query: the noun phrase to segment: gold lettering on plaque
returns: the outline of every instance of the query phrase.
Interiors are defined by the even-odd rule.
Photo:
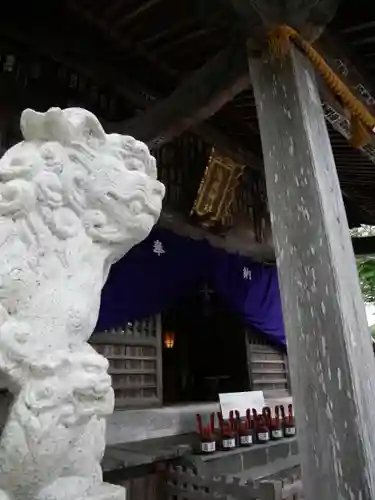
[[[230,159],[220,155],[213,150],[201,182],[193,208],[191,211],[191,215],[195,214],[200,217],[204,217],[207,225],[211,226],[222,221],[227,216],[233,201],[235,195],[235,191],[244,169],[244,165],[238,165]]]

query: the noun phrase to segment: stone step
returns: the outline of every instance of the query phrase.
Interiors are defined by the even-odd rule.
[[[284,367],[285,363],[284,360],[278,359],[261,359],[257,358],[259,359],[253,359],[251,360],[251,364],[266,364],[273,365],[271,364],[283,365]]]
[[[271,401],[266,401],[267,405],[270,406],[280,405],[282,404],[286,406],[291,403],[292,403],[292,399],[289,392],[287,388],[283,388],[281,389],[263,389],[263,393],[266,400],[270,400]]]
[[[291,474],[292,471],[297,472],[300,468],[300,457],[298,454],[292,455],[286,458],[280,458],[272,462],[267,463],[266,465],[256,466],[249,469],[246,469],[239,473],[233,474],[226,475],[231,478],[238,478],[244,481],[260,481],[272,477],[274,479],[283,479]]]
[[[271,374],[277,374],[286,375],[285,372],[285,368],[279,367],[281,368],[256,368],[251,370],[251,373],[254,374],[266,374],[264,375]]]
[[[274,384],[285,383],[286,379],[286,377],[284,378],[265,379],[255,379],[253,380],[253,384]]]

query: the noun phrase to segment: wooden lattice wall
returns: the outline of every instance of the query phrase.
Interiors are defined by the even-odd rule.
[[[252,390],[262,390],[266,396],[290,396],[290,387],[287,356],[285,352],[280,348],[269,343],[265,337],[247,329],[246,336],[246,343],[250,382]]]
[[[109,360],[110,368],[109,368],[115,393],[116,408],[162,405],[162,356],[161,333],[161,318],[159,314],[146,319],[127,323],[124,327],[101,333],[95,333],[90,340],[95,349]]]

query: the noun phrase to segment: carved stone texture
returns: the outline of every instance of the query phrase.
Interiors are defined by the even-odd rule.
[[[96,324],[102,288],[112,264],[147,236],[160,215],[165,188],[157,179],[156,162],[145,145],[130,137],[114,134],[107,135],[94,115],[85,110],[76,108],[65,109],[51,108],[45,114],[26,109],[20,118],[24,141],[7,151],[0,161],[0,369],[5,375],[15,399],[0,441],[0,499],[31,500],[125,499],[125,490],[102,482],[101,461],[105,446],[105,416],[113,412],[114,400],[107,360],[96,352],[87,342]]]

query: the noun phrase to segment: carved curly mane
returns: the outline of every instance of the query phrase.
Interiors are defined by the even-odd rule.
[[[25,140],[8,150],[0,161],[0,217],[5,216],[15,218],[26,217],[37,210],[51,231],[62,239],[74,236],[82,225],[95,242],[108,243],[120,243],[130,235],[123,228],[124,220],[109,220],[109,216],[114,214],[111,208],[125,196],[130,215],[137,215],[132,202],[141,200],[145,206],[150,202],[147,183],[156,181],[156,166],[155,161],[144,144],[130,137],[113,134],[107,135],[94,115],[84,110],[72,108],[63,111],[58,108],[52,108],[46,113],[37,113],[31,110],[24,111],[21,118],[21,127]],[[133,192],[115,193],[113,187],[114,182],[129,172],[139,176]],[[163,197],[163,186],[158,183],[156,196]],[[143,190],[144,199],[140,198],[136,188]],[[155,215],[160,208],[156,206],[154,210]],[[146,207],[141,205],[139,212]],[[130,189],[124,182],[125,189]],[[139,242],[139,235],[134,236]]]

